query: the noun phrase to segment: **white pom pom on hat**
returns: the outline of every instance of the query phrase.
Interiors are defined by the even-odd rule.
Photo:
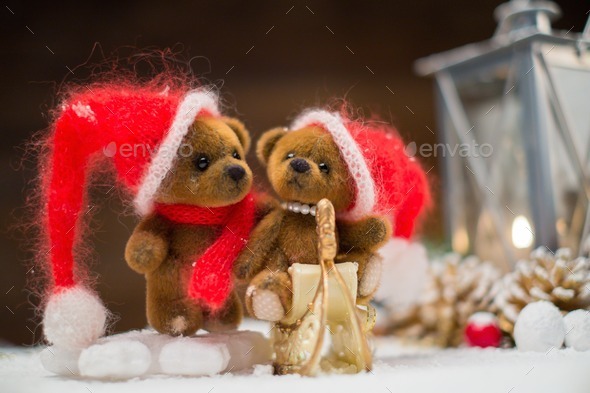
[[[104,335],[107,316],[107,311],[97,295],[80,285],[61,289],[51,295],[45,309],[44,318],[44,330],[46,338],[50,343],[62,348],[71,349],[80,349],[86,347]]]

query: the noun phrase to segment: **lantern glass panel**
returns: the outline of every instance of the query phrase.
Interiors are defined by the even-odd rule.
[[[484,72],[480,69],[469,72],[455,72],[455,84],[471,130],[463,130],[464,135],[463,142],[470,143],[470,158],[462,156],[453,159],[454,173],[460,173],[462,177],[463,199],[456,198],[453,191],[452,198],[458,202],[452,209],[453,235],[453,248],[460,252],[477,253],[480,257],[497,261],[507,261],[507,250],[515,257],[527,256],[534,244],[534,240],[527,183],[528,172],[522,123],[524,118],[521,94],[522,87],[516,82],[521,68],[516,57],[495,63]],[[483,173],[474,172],[474,159],[482,163]],[[455,135],[457,131],[451,128],[454,138],[450,143],[462,143]],[[479,184],[475,180],[476,175],[481,177]],[[451,184],[460,183],[454,179],[450,179]]]
[[[553,115],[548,119],[552,132],[548,135],[550,148],[551,177],[555,202],[556,220],[556,229],[560,246],[569,247],[577,251],[581,239],[588,206],[588,200],[584,192],[583,181],[589,181],[588,174],[590,170],[590,111],[588,107],[587,95],[590,90],[590,55],[586,52],[579,53],[574,46],[563,47],[544,45],[543,51],[548,67],[549,73],[556,91],[559,104],[567,124],[567,131],[562,128]],[[564,132],[571,138],[571,143],[567,143]],[[583,167],[584,175],[579,167]],[[554,110],[550,112],[555,116]]]

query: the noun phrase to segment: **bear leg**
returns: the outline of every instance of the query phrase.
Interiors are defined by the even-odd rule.
[[[214,313],[204,310],[203,314],[203,329],[204,329],[210,332],[219,332],[237,329],[242,319],[243,314],[241,302],[235,290],[230,296],[222,309]]]
[[[176,336],[180,335],[187,336],[194,334],[198,329],[202,328],[203,320],[203,314],[200,305],[188,298],[186,283],[191,267],[181,265],[177,259],[168,258],[153,272],[146,274],[147,304],[147,318],[150,325],[161,333]]]
[[[176,336],[189,336],[193,334],[203,326],[203,317],[201,308],[195,303],[187,299],[171,299],[163,297],[155,297],[153,298],[148,298],[147,311],[147,316],[149,324],[160,333]]]

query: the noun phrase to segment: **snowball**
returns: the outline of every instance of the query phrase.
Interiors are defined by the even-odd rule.
[[[562,315],[557,307],[549,301],[539,301],[529,304],[523,308],[518,317],[514,329],[514,339],[519,350],[526,351],[546,352],[553,348],[560,348],[563,344],[565,336],[565,327]]]
[[[159,361],[162,373],[173,375],[179,375],[200,376],[217,374],[225,370],[230,360],[230,356],[226,345],[222,344],[207,342],[208,340],[180,337],[165,345],[160,352]]]
[[[401,312],[416,303],[423,293],[427,282],[429,264],[426,249],[420,243],[412,243],[400,238],[391,238],[378,252],[383,258],[381,278],[381,282],[375,295],[375,299],[385,304],[388,309],[392,311]]]
[[[80,375],[87,377],[98,378],[121,379],[126,379],[143,375],[149,368],[151,364],[151,353],[149,348],[145,345],[137,341],[127,340],[119,340],[93,345],[81,352],[78,364]]]
[[[72,350],[56,347],[47,347],[41,352],[40,357],[41,362],[44,368],[50,372],[68,377],[79,375],[78,364],[78,359],[80,354],[80,350]]]
[[[61,348],[68,349],[80,349],[88,346],[104,334],[107,311],[96,294],[81,286],[75,286],[70,288],[65,288],[51,295],[46,307],[43,320],[45,336],[49,342]]]
[[[581,309],[569,313],[564,317],[564,321],[566,332],[565,341],[565,345],[579,351],[586,351],[590,350],[590,311]]]

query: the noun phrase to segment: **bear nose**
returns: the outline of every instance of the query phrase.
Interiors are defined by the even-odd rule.
[[[245,175],[246,173],[243,167],[238,165],[232,165],[227,168],[226,171],[230,178],[237,182],[238,181],[242,179]]]
[[[295,158],[297,159],[293,159],[290,163],[290,165],[296,172],[300,173],[304,173],[310,170],[310,166],[306,160],[299,158]]]

